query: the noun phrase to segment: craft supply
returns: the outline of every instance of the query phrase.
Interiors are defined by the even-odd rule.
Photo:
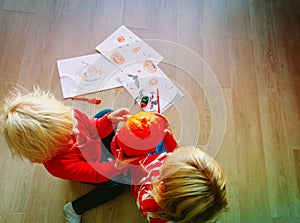
[[[157,105],[158,113],[160,113],[160,105],[159,92],[159,88],[157,88]]]
[[[91,99],[83,97],[72,97],[72,100],[76,100],[87,101],[88,103],[95,104],[100,104],[101,102],[101,100],[100,99],[92,98]]]
[[[125,156],[129,157],[134,156],[144,155],[154,152],[156,147],[163,139],[165,135],[165,130],[168,126],[168,122],[165,117],[159,114],[152,112],[140,112],[130,117],[118,131],[116,135],[116,141],[117,145],[121,148]]]
[[[149,97],[147,96],[143,96],[141,100],[140,105],[142,108],[145,108],[147,105],[149,101]]]

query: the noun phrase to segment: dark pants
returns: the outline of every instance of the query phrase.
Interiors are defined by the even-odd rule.
[[[93,190],[73,201],[72,202],[72,206],[76,213],[80,215],[87,211],[104,203],[113,199],[123,192],[127,185],[119,183],[113,180],[109,180],[100,184],[96,184],[90,183],[97,187],[93,189]],[[104,162],[108,161],[106,157],[112,156],[110,149],[110,144],[116,132],[112,131],[112,133],[106,137],[102,139],[101,151],[102,151],[102,161]],[[101,111],[94,116],[96,118],[101,118],[106,114],[112,111],[111,109],[106,109]],[[119,177],[121,176],[116,176]]]

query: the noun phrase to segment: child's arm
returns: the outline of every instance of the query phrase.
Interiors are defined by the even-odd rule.
[[[74,155],[66,159],[53,159],[47,162],[43,163],[45,167],[51,175],[63,179],[67,180],[71,180],[81,182],[96,183],[100,183],[112,178],[118,175],[123,172],[116,169],[114,165],[115,165],[115,161],[107,162],[87,162],[83,160],[78,156]]]
[[[165,124],[165,129],[164,131],[165,135],[163,140],[165,148],[166,148],[166,152],[172,152],[180,145],[174,137],[172,133],[172,132],[169,121],[168,120],[164,115],[157,113],[156,115],[160,117],[160,118],[164,120]]]
[[[100,138],[104,138],[110,134],[119,122],[126,121],[130,112],[127,108],[120,108],[122,109],[118,109],[112,112],[107,114],[100,118],[96,118],[94,119],[96,124],[97,130],[100,137]]]
[[[122,149],[119,148],[117,151],[117,158],[115,162],[115,167],[116,169],[120,169],[120,171],[125,171],[129,170],[130,174],[131,172],[132,182],[134,183],[138,183],[143,177],[147,176],[148,172],[147,170],[140,161],[144,156],[138,156],[131,158],[125,158],[123,153]]]
[[[173,152],[179,145],[179,144],[175,138],[174,137],[170,129],[166,129],[165,131],[165,135],[163,140],[165,148],[166,148],[166,152]]]

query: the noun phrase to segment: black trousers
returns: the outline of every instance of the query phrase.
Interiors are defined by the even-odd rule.
[[[72,206],[76,213],[80,215],[89,210],[115,198],[121,194],[128,185],[120,183],[121,181],[108,180],[108,181],[99,184],[87,183],[96,186],[93,190],[82,196],[73,201],[72,202]],[[102,161],[107,161],[107,157],[112,156],[110,149],[110,144],[115,134],[113,130],[110,135],[102,139],[101,151],[102,151]],[[94,117],[99,118],[112,111],[111,109],[105,109],[96,114]],[[122,177],[121,175],[116,177]]]

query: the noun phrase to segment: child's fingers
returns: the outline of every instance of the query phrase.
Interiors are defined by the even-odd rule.
[[[169,129],[165,129],[164,132],[165,135],[172,135],[172,131]]]
[[[130,158],[126,160],[128,163],[133,163],[140,160],[140,157],[133,157],[135,158]]]
[[[114,116],[117,116],[122,117],[122,116],[130,114],[130,113],[129,109],[125,108],[121,108],[121,109],[116,110],[114,114],[116,115]]]
[[[117,159],[122,160],[124,159],[123,152],[121,148],[117,150],[118,154],[118,155]]]
[[[132,116],[128,114],[127,114],[125,115],[123,115],[123,121],[125,122]]]

